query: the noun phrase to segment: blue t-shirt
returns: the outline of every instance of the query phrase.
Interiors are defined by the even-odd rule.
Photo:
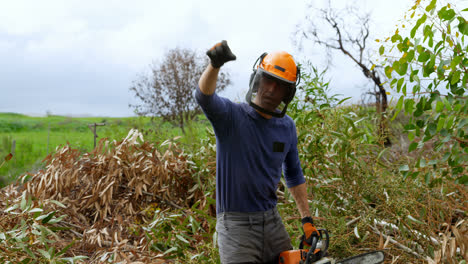
[[[237,104],[216,94],[210,95],[205,95],[197,88],[195,98],[213,127],[216,136],[217,146],[216,201],[217,213],[226,212],[251,212],[264,211],[274,208],[277,202],[276,192],[283,170],[288,189],[305,182],[298,156],[296,128],[293,120],[287,114],[282,118],[275,118],[267,119],[263,117],[252,107],[245,103]]]

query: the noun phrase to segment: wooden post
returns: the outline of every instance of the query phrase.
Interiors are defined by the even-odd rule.
[[[49,154],[49,150],[50,138],[50,122],[48,125],[48,129],[47,144],[47,154]]]
[[[15,155],[16,141],[17,140],[13,140],[12,142],[11,153],[14,157]]]
[[[88,126],[93,133],[94,135],[94,149],[96,146],[96,139],[98,136],[96,132],[96,127],[99,126],[104,126],[107,124],[103,123],[94,123],[92,124],[88,124]]]

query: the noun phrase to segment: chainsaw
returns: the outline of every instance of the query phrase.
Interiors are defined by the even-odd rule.
[[[341,260],[336,260],[327,256],[327,252],[329,244],[329,235],[327,229],[319,229],[319,236],[312,238],[311,248],[307,249],[304,249],[303,238],[300,243],[298,250],[290,250],[282,252],[279,257],[279,264],[376,264],[383,263],[384,259],[384,255],[382,251],[374,251],[365,253]]]

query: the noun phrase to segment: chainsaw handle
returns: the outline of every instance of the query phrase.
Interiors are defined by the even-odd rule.
[[[311,264],[312,262],[312,256],[314,255],[318,240],[318,237],[314,236],[313,238],[312,236],[312,241],[311,246],[308,252],[307,253],[305,261],[305,264]]]
[[[304,264],[311,264],[324,256],[325,256],[329,246],[329,235],[327,230],[325,229],[320,229],[318,230],[320,235],[319,237],[313,237],[311,247],[308,252],[306,256]],[[325,247],[318,252],[316,257],[315,255],[315,251],[320,237],[320,240],[323,240],[323,237],[324,233],[326,238],[325,243]],[[301,240],[300,248],[303,247],[303,243]]]

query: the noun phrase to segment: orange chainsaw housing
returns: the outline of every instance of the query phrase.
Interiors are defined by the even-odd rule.
[[[307,249],[299,249],[295,250],[282,251],[279,257],[279,263],[282,264],[299,264],[306,260],[306,257],[309,250]],[[315,249],[314,254],[318,253],[321,249]]]

